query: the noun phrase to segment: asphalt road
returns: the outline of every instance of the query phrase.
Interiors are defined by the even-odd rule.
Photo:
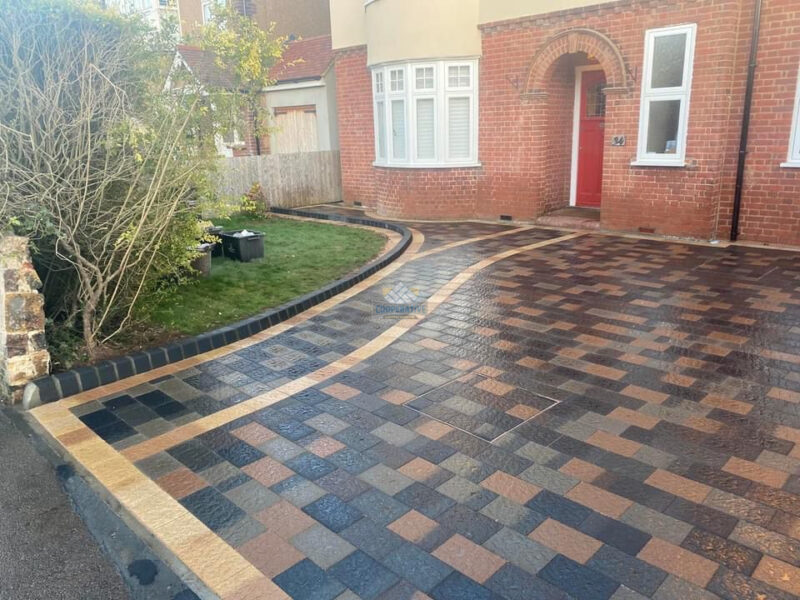
[[[79,516],[75,513],[52,465],[12,423],[0,410],[0,600],[128,600],[130,594],[119,573],[105,556]]]

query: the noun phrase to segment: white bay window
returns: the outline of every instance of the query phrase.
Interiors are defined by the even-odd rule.
[[[689,105],[691,89],[696,31],[696,24],[678,26],[646,31],[637,159],[634,165],[653,166],[685,166]]]
[[[477,110],[477,60],[452,62],[443,61],[380,66],[373,69],[373,83],[375,126],[375,164],[380,166],[423,167],[476,166],[478,161]]]

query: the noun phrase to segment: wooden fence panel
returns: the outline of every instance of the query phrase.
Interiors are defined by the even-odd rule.
[[[218,172],[218,192],[223,196],[235,201],[250,190],[253,184],[260,183],[270,206],[285,208],[296,208],[329,202],[336,202],[342,199],[339,151],[318,151],[292,154],[280,154],[220,159],[221,163]]]

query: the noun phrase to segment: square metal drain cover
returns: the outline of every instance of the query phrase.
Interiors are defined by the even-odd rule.
[[[523,388],[472,372],[455,379],[408,402],[405,405],[429,417],[487,441],[492,442],[535,418],[545,411],[553,407],[558,401],[540,395]]]

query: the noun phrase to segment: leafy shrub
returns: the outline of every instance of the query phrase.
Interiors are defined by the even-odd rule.
[[[264,218],[269,216],[269,206],[267,197],[260,183],[256,182],[251,187],[249,191],[241,198],[239,212],[240,215],[256,218]]]
[[[36,266],[43,278],[50,328],[77,328],[90,356],[96,356],[98,347],[129,325],[133,305],[177,277],[192,259],[197,231],[196,212],[210,194],[209,176],[212,166],[213,138],[194,134],[203,118],[204,101],[201,94],[169,94],[163,88],[171,61],[159,37],[139,20],[121,17],[88,4],[64,0],[0,0],[0,223],[32,238]]]

